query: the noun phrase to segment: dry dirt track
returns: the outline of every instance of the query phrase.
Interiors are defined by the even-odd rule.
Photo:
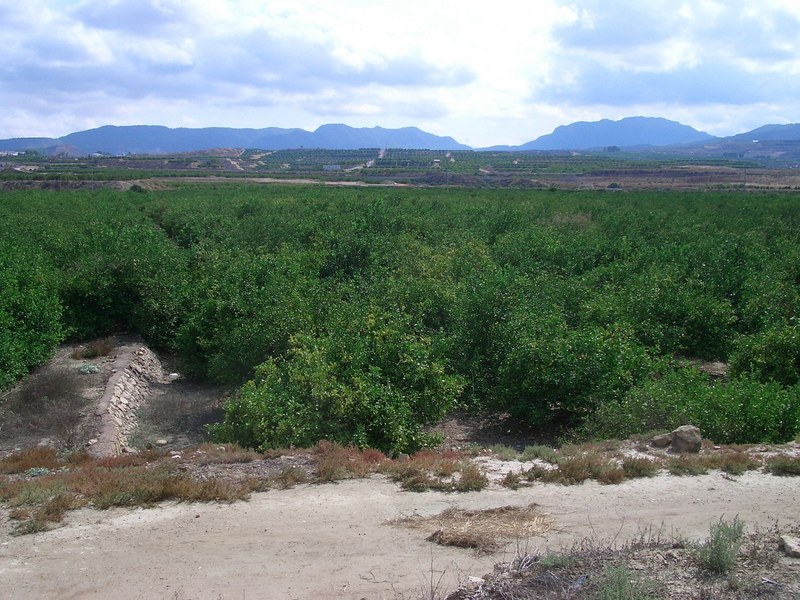
[[[420,532],[386,524],[388,520],[412,514],[431,515],[449,507],[484,508],[535,503],[554,517],[558,531],[521,543],[529,549],[562,546],[587,536],[622,541],[650,527],[696,539],[705,538],[711,521],[738,514],[749,526],[798,523],[800,516],[797,479],[750,473],[730,481],[719,474],[681,478],[666,475],[607,487],[592,483],[570,487],[540,484],[516,491],[497,488],[470,494],[409,493],[379,478],[258,493],[248,502],[231,505],[180,504],[145,510],[79,511],[68,516],[67,525],[48,533],[10,538],[5,518],[0,535],[0,597],[11,599],[230,599],[421,598],[419,591],[428,581],[432,561],[437,572],[445,569],[445,584],[451,590],[459,577],[480,576],[514,552],[514,542],[498,555],[477,558],[467,550],[445,548],[425,542]]]

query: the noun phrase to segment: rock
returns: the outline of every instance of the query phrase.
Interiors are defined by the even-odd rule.
[[[155,441],[156,446],[162,447],[168,445],[168,440],[162,438]]]
[[[128,446],[124,446],[122,449],[122,453],[129,454],[137,454],[138,450],[135,448]]]
[[[694,426],[688,425],[684,425],[674,430],[671,434],[671,449],[676,452],[683,453],[697,453],[701,450],[702,438],[700,429]]]
[[[404,453],[399,453],[396,459],[399,462],[406,462],[410,460],[410,456],[408,454]]]
[[[97,443],[99,441],[95,438],[91,438],[93,439],[89,439],[85,446],[91,446]]]
[[[180,379],[181,379],[181,375],[177,372],[173,372],[168,375],[169,382],[170,381],[176,381]]]
[[[780,548],[784,551],[787,556],[794,558],[800,558],[800,538],[793,537],[788,535],[782,535],[780,539]]]
[[[654,436],[651,440],[651,445],[658,448],[664,448],[670,446],[672,439],[672,433],[668,434],[662,434]]]

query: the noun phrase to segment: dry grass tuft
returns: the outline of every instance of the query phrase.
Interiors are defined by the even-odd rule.
[[[58,458],[55,449],[48,447],[34,447],[10,455],[0,460],[0,473],[9,474],[23,473],[33,468],[41,468],[55,470],[64,464]]]
[[[116,340],[112,337],[105,337],[90,342],[83,346],[78,347],[71,353],[71,357],[76,360],[85,359],[91,359],[108,355],[113,351],[116,346]]]
[[[63,447],[72,448],[77,445],[81,423],[81,412],[87,402],[80,394],[82,383],[80,379],[82,376],[73,369],[44,367],[31,374],[19,387],[8,394],[8,398],[2,407],[2,421],[12,429],[33,432],[47,432],[47,436],[54,436]]]
[[[552,528],[553,522],[550,517],[538,512],[533,504],[526,507],[518,507],[508,506],[491,509],[474,511],[450,508],[437,515],[429,517],[410,517],[397,520],[394,524],[431,532],[426,539],[437,544],[475,549],[478,553],[492,553],[501,548],[504,542],[544,534]]]
[[[296,466],[288,466],[282,470],[280,474],[275,479],[275,483],[282,489],[287,489],[292,487],[295,485],[305,483],[308,479],[304,470]]]
[[[615,459],[591,451],[582,454],[568,455],[559,460],[557,469],[548,472],[553,481],[564,484],[573,484],[580,483],[589,479],[594,479],[602,483],[608,484],[619,483],[624,480],[624,472]]]
[[[478,491],[486,488],[489,483],[488,479],[478,466],[468,460],[459,460],[455,457],[464,456],[460,453],[437,453],[430,451],[422,451],[403,461],[385,461],[380,466],[379,471],[388,476],[394,481],[400,482],[402,489],[409,491],[423,492],[429,490],[448,492],[457,492]]]
[[[787,455],[779,455],[769,460],[766,465],[767,471],[774,475],[783,476],[800,476],[800,458]]]
[[[223,464],[246,463],[261,459],[264,456],[250,449],[245,449],[235,444],[202,444],[195,447],[188,448],[182,452],[185,459],[195,464],[203,465],[214,464]]]
[[[360,450],[352,446],[346,447],[327,441],[320,441],[312,452],[317,461],[317,476],[320,481],[327,482],[353,478],[362,478],[377,471],[385,456],[377,450]]]
[[[7,479],[0,488],[0,499],[8,502],[18,523],[14,530],[16,534],[33,533],[47,528],[47,524],[61,521],[66,512],[90,504],[99,510],[117,506],[148,506],[164,500],[230,502],[247,498],[254,485],[248,481],[227,481],[215,478],[197,479],[185,472],[172,460],[154,453],[127,455],[111,459],[94,460],[80,454],[75,461],[59,461],[54,453],[37,448],[6,458],[3,462],[12,473],[25,473],[26,477]]]
[[[661,463],[656,460],[640,457],[626,457],[622,462],[622,469],[626,478],[630,479],[648,477],[653,477],[659,473],[661,469]]]
[[[674,475],[701,475],[716,469],[732,475],[740,475],[749,470],[761,468],[762,462],[757,460],[747,453],[739,451],[723,451],[718,453],[690,455],[683,455],[670,459],[667,465],[668,471]]]

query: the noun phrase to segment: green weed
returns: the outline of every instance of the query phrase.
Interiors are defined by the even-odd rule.
[[[725,574],[730,572],[736,562],[739,551],[742,545],[745,526],[743,522],[736,516],[732,522],[726,522],[721,517],[718,522],[711,525],[709,538],[696,549],[696,555],[699,565],[704,569],[716,574]]]

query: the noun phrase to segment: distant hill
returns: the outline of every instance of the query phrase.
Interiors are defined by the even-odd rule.
[[[415,127],[389,129],[381,127],[355,128],[342,124],[326,124],[312,132],[298,128],[171,128],[150,125],[130,126],[105,126],[56,138],[29,137],[0,140],[0,151],[37,150],[45,154],[89,155],[97,152],[115,155],[138,154],[172,154],[231,148],[274,150],[304,148],[336,149],[383,148],[443,150],[472,150],[451,137],[433,135]],[[768,157],[790,162],[800,160],[800,124],[766,125],[745,133],[723,138],[718,138],[672,120],[650,117],[630,117],[615,121],[578,122],[558,127],[551,133],[519,146],[497,146],[479,149],[494,151],[582,151],[615,147],[622,149],[657,147],[659,152],[711,157],[758,158]]]
[[[742,141],[751,142],[755,140],[762,141],[781,141],[800,140],[800,123],[783,125],[773,124],[765,125],[748,132],[731,136],[725,139],[733,141]]]
[[[313,132],[297,129],[269,128],[260,129],[212,128],[169,128],[161,126],[106,126],[70,134],[60,138],[19,138],[0,141],[0,150],[23,150],[34,149],[52,154],[68,147],[74,153],[86,155],[98,152],[116,155],[133,154],[161,154],[199,151],[214,148],[247,148],[271,150],[300,148],[349,149],[386,147],[391,148],[445,150],[471,149],[451,138],[433,135],[414,127],[397,129],[373,128],[354,128],[340,124],[322,125]]]
[[[661,118],[647,117],[629,117],[616,121],[605,119],[594,122],[577,122],[569,125],[557,127],[551,134],[544,135],[530,142],[510,149],[519,151],[530,150],[583,150],[615,146],[621,148],[648,146],[665,146],[692,143],[715,139],[713,136],[677,122]]]

